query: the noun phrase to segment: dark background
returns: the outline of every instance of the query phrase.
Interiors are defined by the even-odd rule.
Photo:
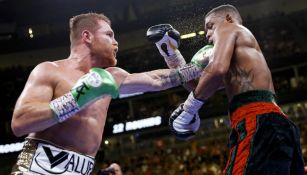
[[[52,1],[44,0],[0,0],[0,86],[1,98],[0,105],[0,145],[24,141],[24,137],[18,138],[13,135],[10,126],[13,108],[33,67],[40,62],[66,58],[69,54],[69,31],[68,20],[73,16],[82,13],[92,12],[103,13],[111,19],[116,38],[119,42],[118,66],[132,72],[140,72],[167,67],[154,45],[148,42],[145,37],[145,33],[148,27],[160,23],[170,23],[183,34],[199,31],[203,30],[203,14],[208,10],[218,5],[228,3],[236,6],[241,13],[244,23],[253,33],[257,39],[272,71],[275,88],[282,108],[301,129],[301,139],[303,151],[306,159],[306,137],[307,105],[306,101],[307,75],[307,3],[303,0],[260,0],[256,1],[244,0],[215,1],[191,0],[79,0],[56,0]],[[101,150],[97,156],[98,161],[96,169],[114,161],[119,162],[122,166],[126,174],[183,174],[189,172],[204,174],[220,174],[220,170],[224,167],[227,154],[226,146],[229,128],[229,121],[227,117],[227,102],[225,93],[220,91],[206,103],[200,112],[202,120],[202,126],[195,140],[191,142],[178,142],[169,133],[167,126],[168,115],[186,98],[188,94],[183,88],[179,87],[157,93],[152,93],[116,100],[111,103],[104,135],[104,140],[109,140],[108,144],[102,143]],[[113,135],[112,132],[114,124],[155,116],[162,116],[162,126]],[[182,40],[180,50],[188,62],[195,52],[205,44],[204,35],[198,35],[193,38]],[[19,152],[0,154],[0,174],[8,174]],[[29,34],[29,27],[33,32],[33,39]],[[176,161],[170,165],[168,161]]]

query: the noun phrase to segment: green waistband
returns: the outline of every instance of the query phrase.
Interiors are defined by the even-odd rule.
[[[277,102],[276,95],[271,92],[272,91],[262,90],[256,90],[252,91],[248,91],[234,96],[230,103],[229,108],[229,110],[230,114],[236,110],[238,108],[244,105],[254,102]]]

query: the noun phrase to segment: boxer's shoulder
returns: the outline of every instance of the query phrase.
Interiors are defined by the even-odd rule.
[[[34,71],[38,71],[41,72],[47,71],[50,69],[54,69],[60,66],[55,62],[47,61],[40,63],[37,65],[35,67],[32,72]],[[48,70],[46,70],[47,68]]]
[[[56,61],[52,62],[51,61],[47,61],[41,63],[36,66],[35,67],[32,71],[29,78],[34,81],[38,83],[48,84],[54,86],[55,86],[60,82],[64,80],[68,82],[68,81],[72,79],[75,81],[79,76],[80,78],[80,72],[73,69],[70,69],[68,65],[63,62]]]
[[[56,72],[57,67],[55,63],[53,62],[49,62],[49,61],[47,62],[43,62],[35,66],[33,70],[31,72],[29,78],[31,80],[39,80],[46,81],[53,77],[54,77],[55,73],[56,75],[57,70]]]
[[[59,73],[60,73],[68,69],[67,67],[67,63],[65,66],[62,62],[55,61],[53,62],[49,61],[45,61],[45,62],[40,63],[37,65],[35,67],[32,71],[32,73],[37,74],[37,73],[42,74],[49,74],[53,75]]]

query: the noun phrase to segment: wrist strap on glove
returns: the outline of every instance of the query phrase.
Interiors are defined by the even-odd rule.
[[[54,116],[58,122],[62,122],[69,118],[79,111],[80,109],[78,105],[71,92],[68,93],[62,96],[51,101],[49,105],[52,110],[55,114]]]
[[[191,92],[188,97],[184,103],[183,107],[184,111],[189,112],[187,113],[193,114],[197,113],[200,108],[201,108],[204,103],[204,101],[199,100],[194,97],[194,93],[192,92]]]
[[[179,75],[182,82],[182,84],[186,83],[194,79],[196,79],[200,77],[202,72],[202,69],[200,68],[196,65],[192,63],[189,63],[185,65],[184,66],[177,69],[177,71]]]

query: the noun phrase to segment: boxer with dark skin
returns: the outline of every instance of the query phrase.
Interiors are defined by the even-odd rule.
[[[195,97],[205,100],[210,96],[222,85],[225,86],[229,101],[234,96],[243,92],[254,90],[267,90],[275,94],[271,73],[257,41],[251,32],[247,28],[242,25],[242,18],[232,11],[227,13],[227,9],[222,12],[216,13],[212,12],[207,14],[205,20],[205,26],[206,36],[209,42],[210,43],[214,44],[214,52],[211,64],[208,64],[195,90]]]
[[[299,132],[297,128],[282,111],[277,104],[271,73],[257,41],[250,30],[242,25],[242,19],[237,9],[231,5],[223,5],[213,9],[206,14],[205,19],[205,26],[206,36],[209,42],[214,45],[212,54],[208,65],[204,69],[197,85],[184,104],[177,108],[170,118],[171,129],[176,134],[181,127],[191,123],[193,118],[205,101],[215,93],[220,87],[225,87],[229,102],[229,112],[232,130],[229,138],[230,152],[224,174],[243,175],[266,174],[275,175],[304,174],[304,164],[301,150]]]

